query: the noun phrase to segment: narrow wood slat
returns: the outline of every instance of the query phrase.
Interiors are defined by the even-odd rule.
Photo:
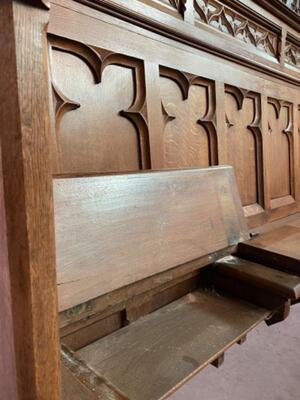
[[[280,271],[271,267],[256,263],[233,256],[229,256],[218,260],[215,264],[217,268],[217,273],[227,276],[235,280],[239,280],[247,283],[254,288],[258,287],[281,296],[295,300],[300,297],[300,277]]]
[[[291,225],[277,227],[277,228],[262,234],[252,239],[239,244],[238,249],[238,253],[243,257],[264,263],[269,263],[285,271],[290,271],[300,276],[300,227]]]
[[[195,169],[145,173],[58,179],[54,183],[58,286],[60,311],[64,310],[132,283],[225,248],[247,238],[245,222],[232,167],[216,167],[205,169]]]
[[[76,354],[96,371],[108,379],[132,400],[157,400],[168,394],[200,370],[220,356],[226,349],[239,340],[251,329],[266,317],[268,310],[240,301],[211,293],[196,291],[168,305],[116,332],[80,350]]]

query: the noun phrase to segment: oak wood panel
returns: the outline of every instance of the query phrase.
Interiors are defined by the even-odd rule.
[[[218,259],[235,252],[238,246],[234,245],[222,250],[213,253],[163,272],[149,277],[143,280],[121,288],[114,291],[71,308],[60,313],[60,321],[62,334],[76,330],[79,325],[86,319],[96,318],[100,316],[103,318],[111,314],[131,307],[135,304],[140,302],[143,303],[148,298],[164,291],[196,274],[200,273],[209,265]],[[201,277],[198,284],[202,283]]]
[[[255,75],[245,68],[230,64],[193,47],[188,47],[157,34],[67,0],[55,0],[60,4],[74,9],[78,13],[53,5],[49,28],[49,33],[64,37],[62,41],[79,40],[83,47],[95,50],[100,54],[118,54],[123,66],[107,65],[104,71],[114,67],[123,68],[127,60],[134,58],[139,66],[144,63],[144,91],[145,95],[141,115],[147,126],[146,144],[138,157],[149,161],[138,163],[136,156],[139,152],[137,147],[132,146],[127,161],[122,158],[122,149],[129,146],[128,139],[122,133],[119,146],[110,147],[110,142],[115,143],[113,139],[101,139],[110,123],[100,127],[93,118],[88,122],[95,133],[87,148],[81,134],[77,149],[72,150],[72,129],[65,144],[66,153],[73,153],[74,165],[78,161],[77,173],[117,171],[151,167],[157,169],[172,167],[213,165],[220,162],[234,165],[237,175],[245,211],[250,226],[260,225],[270,218],[275,219],[296,211],[299,191],[299,142],[295,131],[297,123],[294,110],[299,94],[295,88],[266,75]],[[270,139],[270,125],[274,125],[274,132],[282,128],[276,125],[284,123],[284,113],[289,113],[289,124],[281,129],[290,131],[278,136],[282,144]],[[273,198],[274,185],[279,184],[282,180],[285,186],[290,185],[290,194]],[[281,116],[272,121],[272,104],[265,106],[265,97],[282,105]],[[108,84],[111,96],[103,101],[108,109],[115,109],[113,81]],[[93,29],[87,29],[79,35],[75,25],[81,23],[88,27],[93,23]],[[72,120],[72,114],[81,112],[79,108],[69,112],[63,117]],[[232,93],[231,87],[238,95],[237,105],[233,105]],[[139,133],[141,128],[129,123],[129,127]],[[285,139],[289,139],[289,155],[286,150]],[[123,117],[116,111],[115,116],[120,122]],[[230,122],[225,113],[229,114],[234,111]],[[282,160],[280,165],[274,161],[278,156]],[[221,93],[224,80],[226,95]],[[138,92],[143,85],[139,84],[134,90]],[[246,134],[233,134],[235,129]],[[135,168],[129,160],[136,160]],[[149,18],[154,16],[151,10]],[[95,110],[98,103],[94,102]],[[109,147],[110,151],[102,150]],[[102,163],[103,156],[106,161]]]
[[[115,385],[133,400],[152,400],[162,398],[166,398],[168,394],[206,366],[242,337],[268,314],[266,310],[240,301],[204,292],[194,292],[175,302],[174,302],[114,333],[80,350],[76,353],[89,365],[99,373],[104,375]]]
[[[269,144],[270,148],[270,162],[271,182],[270,186],[271,192],[271,200],[274,200],[288,196],[292,196],[293,192],[293,183],[292,166],[293,148],[291,145],[289,135],[293,135],[290,131],[292,122],[291,120],[290,109],[288,105],[281,107],[281,104],[277,109],[278,102],[273,102],[268,106],[270,140]],[[273,202],[274,208],[276,207],[276,202]]]
[[[194,21],[192,12],[188,13],[187,23],[147,6],[139,1],[133,0],[126,0],[122,2],[118,0],[106,1],[108,0],[75,0],[78,2],[88,5],[97,10],[103,11],[119,17],[124,20],[129,21],[133,21],[136,25],[145,27],[153,31],[159,32],[162,36],[171,37],[182,43],[187,43],[192,46],[200,48],[204,48],[208,52],[217,54],[223,58],[232,60],[236,63],[247,65],[270,74],[279,76],[283,79],[287,79],[291,78],[291,71],[287,71],[279,66],[276,59],[276,44],[273,44],[272,58],[265,49],[271,40],[273,34],[277,37],[276,43],[280,37],[280,27],[281,23],[278,25],[273,21],[258,17],[257,13],[253,13],[251,9],[248,5],[244,6],[238,2],[231,2],[235,9],[231,9],[232,15],[225,16],[228,25],[232,25],[232,27],[220,32],[216,29],[204,23],[199,27]],[[228,9],[221,1],[217,3],[221,3],[217,11],[212,12],[212,18],[223,19]],[[228,32],[233,37],[240,36],[242,40],[233,40],[225,34],[223,34]],[[210,6],[205,5],[208,15],[208,20],[210,14],[208,10]],[[296,83],[299,78],[297,72],[294,77]],[[239,15],[238,10],[239,8],[245,16]],[[259,25],[262,23],[265,27],[262,31]],[[260,22],[253,25],[253,19]],[[57,2],[65,2],[65,0],[54,0]],[[199,9],[194,5],[195,11]],[[218,21],[214,21],[217,26]],[[201,35],[198,34],[201,29]]]
[[[17,400],[17,393],[18,391],[16,383],[16,362],[14,350],[14,345],[12,305],[11,283],[9,267],[9,263],[6,230],[7,231],[6,223],[3,182],[2,165],[2,158],[0,153],[0,228],[1,226],[0,233],[0,288],[1,297],[0,306],[0,361],[0,392],[5,399]]]
[[[12,349],[11,343],[7,342],[7,347],[0,352],[7,361],[7,369],[11,374],[7,383],[3,382],[6,373],[0,377],[5,395],[9,389],[12,400],[17,395],[18,400],[60,399],[60,367],[55,260],[54,226],[51,163],[51,144],[49,118],[48,73],[46,26],[48,22],[49,12],[41,2],[34,6],[27,2],[7,0],[0,2],[0,23],[1,27],[0,40],[1,53],[0,62],[0,107],[2,166],[4,197],[1,214],[6,213],[1,230],[5,229],[7,248],[2,257],[8,256],[7,264],[0,265],[5,274],[9,274],[10,282],[11,311],[13,319],[13,326],[9,326],[9,311],[5,332],[14,342],[14,353],[10,353]],[[16,365],[16,382],[10,359],[14,357]],[[9,294],[1,292],[1,302],[7,302]]]
[[[262,167],[262,153],[261,120],[260,99],[255,94],[242,91],[241,89],[226,86],[225,116],[227,129],[227,147],[228,154],[227,158],[230,165],[234,166],[241,198],[247,216],[263,212],[263,208]]]
[[[70,349],[73,350],[77,350],[117,330],[121,328],[124,324],[125,313],[121,312],[114,313],[105,318],[99,320],[95,322],[83,323],[81,327],[76,331],[72,333],[61,338],[62,343]]]
[[[242,211],[233,176],[233,170],[229,167],[217,167],[209,169],[170,171],[139,174],[115,175],[98,177],[58,179],[54,181],[54,190],[59,307],[61,311],[136,281],[166,270],[237,243],[247,237]]]
[[[53,49],[51,55],[54,107],[56,111],[55,154],[54,173],[103,172],[112,172],[126,170],[137,170],[148,166],[148,160],[143,159],[143,144],[140,137],[148,132],[139,132],[142,128],[136,114],[143,106],[144,83],[140,78],[143,74],[142,65],[138,66],[134,65],[128,60],[128,66],[124,56],[124,65],[118,65],[118,56],[108,53],[99,54],[98,59],[93,49],[86,46],[76,47],[73,42],[62,42],[54,38],[51,41]],[[101,76],[96,72],[101,68]],[[148,147],[144,151],[149,152]]]
[[[169,78],[161,77],[160,86],[163,110],[164,124],[165,125],[163,134],[164,142],[164,166],[168,168],[201,167],[207,167],[213,164],[211,161],[211,147],[209,135],[204,126],[200,126],[199,122],[205,115],[209,106],[210,99],[208,98],[209,92],[208,87],[200,84],[201,82],[192,85],[187,89],[185,94],[175,81]]]

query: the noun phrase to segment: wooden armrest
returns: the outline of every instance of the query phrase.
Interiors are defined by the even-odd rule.
[[[258,262],[269,263],[279,269],[286,271],[290,271],[297,275],[300,275],[300,228],[292,225],[285,225],[287,226],[282,226],[260,235],[250,240],[240,243],[238,247],[238,254],[244,258],[247,258]]]
[[[235,280],[243,281],[254,287],[258,287],[281,296],[295,300],[300,297],[300,277],[260,264],[233,256],[227,256],[216,262],[215,264],[217,268],[217,273],[230,277]]]

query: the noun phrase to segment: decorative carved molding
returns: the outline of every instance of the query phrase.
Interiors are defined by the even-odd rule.
[[[300,68],[300,45],[297,46],[296,44],[292,43],[287,40],[285,46],[285,62],[290,65],[297,68]]]
[[[248,58],[242,57],[238,51],[228,48],[221,48],[217,43],[208,45],[205,39],[199,33],[197,28],[190,25],[188,30],[184,29],[184,24],[171,25],[163,22],[155,17],[150,19],[146,10],[144,12],[128,5],[131,2],[118,2],[107,0],[73,0],[79,3],[86,5],[93,9],[100,11],[134,24],[137,26],[151,30],[156,32],[161,35],[184,43],[193,47],[221,57],[234,62],[257,70],[295,85],[300,86],[300,80],[292,74],[283,73],[278,63],[274,63],[273,67],[266,67],[263,63],[258,61],[250,56]],[[266,30],[270,30],[273,34],[279,38],[280,34],[280,28],[274,23],[267,21],[270,28],[265,27],[266,20],[260,15],[254,12],[251,8],[244,5],[236,0],[230,0],[230,3],[235,2],[239,14],[245,14],[250,21],[255,21]],[[275,8],[270,4],[270,0],[255,0],[260,3],[266,1],[266,7]],[[285,9],[286,7],[278,0],[274,0]],[[252,46],[248,46],[250,51]],[[295,29],[299,28],[297,24]]]
[[[257,48],[274,57],[278,58],[278,49],[279,39],[277,35],[244,16],[233,9],[228,7],[218,0],[194,0],[194,8],[201,22],[205,23],[246,43],[251,44]]]
[[[299,16],[300,16],[300,0],[278,0],[282,3],[288,8]]]
[[[146,96],[144,70],[142,61],[137,59],[85,44],[71,40],[51,35],[49,39],[52,48],[61,51],[73,54],[83,60],[87,64],[94,76],[95,84],[100,84],[104,70],[107,66],[112,65],[122,66],[132,69],[135,89],[134,98],[132,104],[128,109],[119,111],[119,115],[129,120],[135,127],[139,138],[140,160],[140,165],[141,169],[147,169],[151,168],[150,161],[150,152],[147,113]],[[52,82],[53,91],[56,102],[55,106],[56,114],[56,134],[58,139],[59,133],[59,125],[65,113],[79,108],[80,104],[69,99],[62,93],[56,84]],[[59,139],[57,145],[59,149]]]
[[[160,75],[173,80],[177,84],[181,91],[183,100],[187,100],[189,96],[189,90],[192,85],[197,85],[206,87],[207,93],[208,106],[205,115],[197,120],[197,123],[205,129],[209,139],[209,151],[210,165],[214,165],[218,164],[218,150],[216,124],[216,107],[214,83],[211,81],[195,75],[161,66],[160,69]],[[162,107],[165,125],[176,118],[175,116],[168,113],[162,102]]]
[[[231,94],[235,99],[237,104],[238,110],[242,110],[246,98],[252,99],[254,103],[254,116],[251,123],[246,127],[251,131],[254,136],[255,142],[256,169],[257,185],[257,204],[261,207],[260,212],[264,207],[264,196],[263,173],[263,163],[262,140],[262,122],[261,99],[259,94],[249,90],[229,85],[225,85],[225,92]],[[227,115],[225,115],[226,120],[227,130],[234,126],[234,123],[229,120]]]

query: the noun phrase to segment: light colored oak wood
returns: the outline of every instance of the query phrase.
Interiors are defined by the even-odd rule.
[[[1,268],[5,281],[1,283],[0,301],[6,309],[4,313],[0,313],[1,324],[0,335],[0,398],[14,400],[60,400],[60,366],[55,259],[54,223],[53,208],[51,158],[51,142],[49,120],[48,66],[47,53],[46,27],[50,13],[42,2],[36,2],[35,7],[29,2],[5,0],[0,2],[0,46],[1,50],[0,65],[0,117],[1,125],[0,136],[2,157],[0,170],[2,173],[0,186],[1,194],[1,255],[2,259]]]
[[[139,174],[115,175],[96,177],[55,179],[54,188],[59,306],[61,311],[150,276],[164,271],[237,243],[247,237],[245,224],[233,174],[231,167],[218,167],[209,169],[170,171]]]

